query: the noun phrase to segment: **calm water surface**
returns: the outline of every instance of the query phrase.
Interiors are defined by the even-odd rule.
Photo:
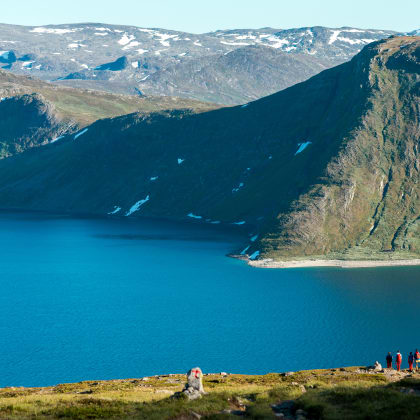
[[[206,372],[254,373],[369,364],[384,359],[386,352],[402,349],[405,364],[407,353],[420,345],[418,328],[420,293],[420,268],[324,269],[267,270],[251,268],[241,262],[224,256],[244,240],[242,236],[213,227],[155,221],[79,219],[21,214],[16,215],[0,214],[0,264],[1,268],[0,321],[0,386],[39,386],[84,380],[138,377],[162,373],[184,372],[196,364]]]

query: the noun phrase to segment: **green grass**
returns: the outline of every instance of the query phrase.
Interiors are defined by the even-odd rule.
[[[207,419],[237,418],[223,410],[235,410],[244,411],[246,418],[265,419],[275,418],[271,405],[287,400],[294,400],[296,409],[300,408],[306,411],[310,419],[420,419],[420,394],[420,374],[405,378],[397,382],[392,382],[383,374],[360,373],[359,368],[302,371],[286,377],[279,374],[257,375],[231,375],[224,377],[217,375],[209,375],[204,377],[204,386],[207,393],[200,400],[172,399],[171,395],[175,392],[181,390],[186,379],[185,375],[169,375],[144,381],[137,379],[106,381],[89,381],[72,384],[63,384],[46,388],[10,388],[0,389],[0,418],[9,420],[42,419],[189,419],[196,413]]]

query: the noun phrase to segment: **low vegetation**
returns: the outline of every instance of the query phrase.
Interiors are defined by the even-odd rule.
[[[208,374],[204,378],[204,386],[207,394],[198,400],[176,399],[171,398],[173,393],[181,390],[186,380],[186,375],[166,375],[148,378],[105,381],[87,381],[74,384],[65,384],[44,388],[0,388],[0,418],[13,420],[70,418],[75,419],[200,419],[222,419],[242,417],[257,419],[270,419],[280,415],[282,405],[287,400],[291,411],[284,418],[303,419],[420,419],[420,374],[397,373],[392,371],[377,373],[355,367],[351,368],[305,371],[288,375],[274,373],[260,376]]]

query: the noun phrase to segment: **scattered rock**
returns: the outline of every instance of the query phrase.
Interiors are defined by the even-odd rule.
[[[89,389],[90,390],[80,391],[79,394],[92,394],[93,392],[93,391]]]
[[[229,375],[225,372],[221,372],[220,375],[224,377]]]
[[[201,419],[202,416],[199,414],[195,412],[191,411],[190,413],[193,418],[197,419]]]
[[[286,377],[291,376],[295,374],[295,372],[285,372],[281,374],[282,376]]]

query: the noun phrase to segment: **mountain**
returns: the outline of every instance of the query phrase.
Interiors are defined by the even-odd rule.
[[[194,112],[200,112],[214,109],[215,105],[192,100],[161,96],[142,98],[137,96],[119,95],[97,91],[60,87],[34,78],[19,76],[0,70],[0,130],[1,134],[0,145],[0,159],[22,152],[29,148],[46,144],[66,133],[71,134],[79,129],[91,124],[98,119],[126,114],[134,111],[146,113],[166,109],[189,109]]]
[[[218,31],[199,35],[161,29],[150,29],[128,26],[85,23],[83,24],[55,25],[32,27],[0,24],[0,67],[19,75],[30,75],[66,86],[95,89],[127,94],[176,96],[227,104],[241,104],[270,94],[304,80],[325,69],[349,60],[366,44],[393,35],[392,31],[345,28],[311,27],[285,30],[269,28]]]
[[[18,76],[0,69],[0,97],[3,99],[20,95],[37,94],[54,106],[58,119],[70,121],[81,127],[91,124],[98,119],[122,115],[136,111],[149,112],[167,109],[182,109],[187,108],[199,112],[214,109],[215,105],[192,100],[173,97],[149,97],[145,98],[133,96],[112,94],[99,91],[61,87],[32,77]]]
[[[245,105],[196,114],[183,110],[165,111],[146,115],[137,113],[96,122],[82,131],[49,145],[0,161],[0,206],[4,208],[73,212],[130,217],[149,216],[191,220],[202,223],[228,223],[247,230],[251,236],[246,252],[253,258],[271,258],[276,260],[318,256],[372,259],[411,257],[420,253],[419,112],[420,37],[395,37],[368,45],[349,62],[324,71],[308,80],[270,96]]]

